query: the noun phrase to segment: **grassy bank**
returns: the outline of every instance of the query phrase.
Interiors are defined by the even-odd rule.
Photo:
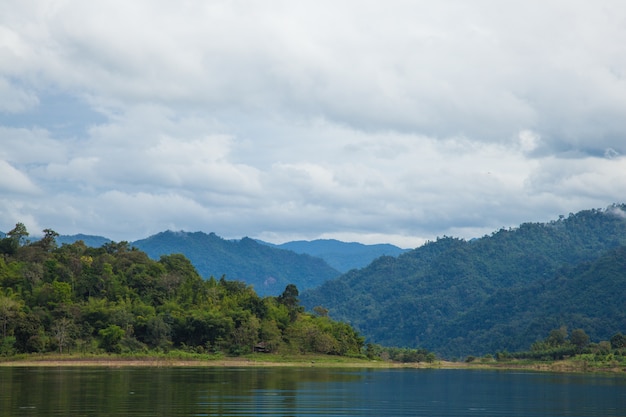
[[[292,355],[252,354],[234,357],[230,357],[220,354],[211,355],[190,353],[179,351],[173,351],[165,354],[149,354],[127,355],[98,354],[76,355],[42,354],[17,355],[12,357],[0,358],[0,366],[107,366],[112,367],[135,366],[206,366],[269,367],[315,367],[370,368],[390,368],[407,366],[405,364],[332,355]],[[422,367],[429,366],[434,364],[422,364]],[[418,367],[418,364],[410,364],[414,367]]]
[[[522,360],[475,362],[470,363],[441,361],[413,363],[405,363],[328,355],[288,355],[256,354],[234,357],[230,357],[219,354],[210,355],[189,353],[180,351],[174,351],[164,354],[117,355],[105,354],[81,355],[34,354],[0,358],[0,366],[35,366],[39,367],[84,366],[119,367],[137,367],[141,366],[154,367],[275,367],[372,368],[384,369],[399,368],[434,369],[516,370],[547,372],[598,373],[620,373],[626,375],[626,364],[615,361],[594,361],[583,358],[576,358],[559,361],[536,361]]]

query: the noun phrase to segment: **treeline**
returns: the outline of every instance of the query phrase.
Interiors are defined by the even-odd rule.
[[[188,259],[178,254],[163,256],[157,262],[125,242],[110,242],[99,248],[89,248],[81,241],[57,247],[55,239],[59,234],[50,229],[44,230],[44,238],[31,243],[27,240],[28,232],[23,224],[19,223],[0,242],[0,355],[37,352],[132,353],[178,349],[198,353],[220,353],[236,355],[255,351],[289,353],[319,353],[337,355],[362,355],[364,340],[349,324],[334,321],[324,315],[305,313],[299,302],[296,285],[289,284],[280,296],[259,297],[252,287],[240,281],[230,281],[223,278],[202,279]]]
[[[604,210],[595,209],[583,211],[546,223],[525,223],[514,229],[502,229],[490,235],[468,241],[450,237],[443,237],[397,257],[381,257],[363,269],[351,271],[312,290],[303,291],[301,298],[304,307],[324,306],[334,318],[350,323],[371,342],[389,346],[423,347],[447,358],[461,358],[471,355],[482,355],[500,350],[517,351],[529,349],[530,345],[562,325],[584,329],[593,341],[607,340],[618,330],[624,332],[626,296],[626,204],[611,206]]]
[[[567,360],[589,364],[595,364],[600,367],[622,367],[626,365],[626,336],[619,332],[615,333],[609,340],[603,340],[599,342],[591,342],[590,338],[582,328],[575,329],[569,334],[566,326],[562,326],[557,329],[553,329],[546,338],[537,341],[530,346],[530,350],[513,352],[501,351],[494,354],[487,354],[480,358],[472,355],[466,357],[465,362],[469,363],[476,362],[487,363],[495,361],[500,362],[520,361],[543,362],[549,362]]]
[[[226,240],[213,233],[206,234],[202,232],[178,232],[166,231],[141,240],[135,241],[132,245],[145,252],[153,259],[158,260],[162,254],[182,253],[188,258],[202,277],[219,276],[225,275],[231,279],[240,280],[254,286],[255,290],[260,296],[279,295],[289,283],[296,285],[301,291],[318,286],[325,281],[336,277],[341,274],[322,259],[266,245],[246,237],[239,240]]]
[[[591,342],[589,337],[583,329],[574,329],[569,335],[566,327],[563,326],[558,329],[553,329],[545,339],[533,343],[529,351],[516,352],[512,353],[504,352],[498,352],[495,358],[499,360],[516,359],[527,359],[545,361],[561,360],[579,356],[589,359],[607,362],[608,361],[626,361],[626,336],[620,332],[616,333],[608,340],[601,341],[597,343]]]

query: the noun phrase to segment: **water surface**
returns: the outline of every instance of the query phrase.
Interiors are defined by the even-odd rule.
[[[42,368],[0,368],[0,416],[260,416],[505,416],[536,417],[577,416],[626,417],[626,376],[561,374],[504,371],[448,370],[349,370],[309,368]]]

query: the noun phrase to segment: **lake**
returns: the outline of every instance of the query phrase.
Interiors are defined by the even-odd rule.
[[[145,368],[9,367],[0,369],[0,417],[23,416],[288,416],[524,416],[596,416],[600,417],[626,416],[626,377],[621,375],[565,374],[512,371],[407,369],[381,370],[357,370],[312,368]]]

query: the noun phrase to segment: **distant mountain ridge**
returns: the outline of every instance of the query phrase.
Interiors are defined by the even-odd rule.
[[[111,240],[105,237],[92,235],[78,234],[73,235],[61,235],[56,238],[57,245],[67,244],[71,244],[75,242],[80,240],[84,242],[86,246],[93,247],[99,247],[107,243],[111,243]]]
[[[449,357],[493,353],[493,348],[512,351],[528,349],[532,343],[546,336],[550,330],[563,326],[583,329],[595,340],[608,340],[612,333],[626,330],[626,267],[626,249],[626,205],[615,205],[603,210],[587,210],[547,223],[525,223],[514,229],[500,230],[491,235],[469,241],[446,237],[398,256],[379,258],[363,269],[351,271],[301,295],[301,301],[309,310],[318,305],[328,309],[331,317],[350,323],[372,342],[394,346],[423,347]]]
[[[283,249],[290,250],[297,253],[306,254],[322,258],[331,266],[341,272],[346,272],[352,269],[362,268],[368,265],[375,259],[381,256],[397,256],[409,250],[403,249],[390,244],[377,244],[367,245],[355,242],[344,242],[333,239],[319,239],[310,241],[292,241],[277,245],[265,242],[259,241],[261,243]]]
[[[320,285],[325,281],[351,269],[364,267],[381,255],[396,256],[407,251],[390,244],[367,245],[353,242],[349,243],[333,240],[295,241],[277,245],[266,242],[244,238],[240,240],[226,240],[213,233],[165,231],[129,244],[144,251],[155,260],[162,255],[181,253],[188,257],[200,274],[205,277],[226,275],[230,279],[238,279],[253,285],[260,295],[278,295],[288,283],[294,283],[301,291]],[[102,236],[77,234],[75,235],[62,235],[56,238],[58,244],[70,244],[81,239],[87,246],[99,247],[112,241]],[[286,262],[287,255],[278,251],[289,251],[299,255],[309,255],[309,257],[293,257],[292,261],[301,264],[288,266],[291,262]],[[271,250],[256,248],[252,241]],[[274,269],[267,267],[274,264]],[[278,262],[274,258],[283,259]]]
[[[327,280],[337,277],[341,273],[331,267],[322,259],[260,244],[247,237],[240,240],[226,240],[213,233],[208,234],[201,232],[180,232],[166,231],[132,243],[132,245],[145,252],[153,259],[159,259],[161,255],[167,255],[175,253],[182,253],[189,259],[201,275],[206,278],[213,276],[218,278],[224,275],[230,280],[240,280],[253,285],[258,295],[279,295],[288,284],[294,284],[301,290],[317,287]]]

